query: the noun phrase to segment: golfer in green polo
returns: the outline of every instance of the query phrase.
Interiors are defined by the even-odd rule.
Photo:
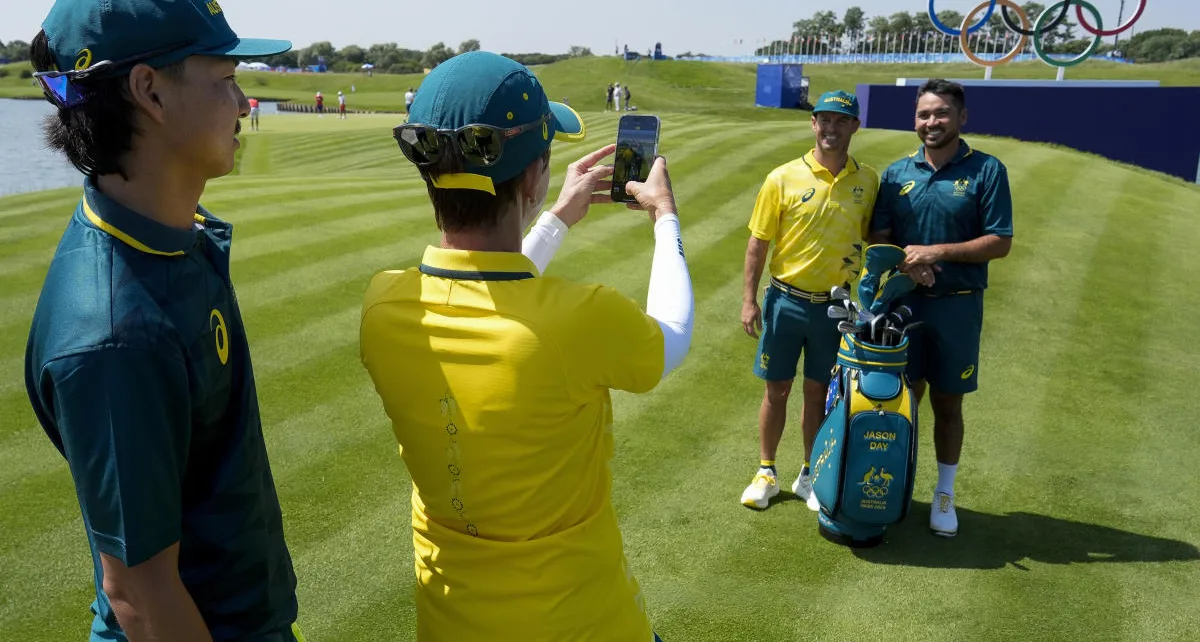
[[[963,86],[943,80],[931,80],[919,88],[914,127],[923,144],[917,151],[889,166],[883,175],[872,226],[872,242],[891,243],[905,248],[907,256],[902,267],[921,285],[905,301],[924,325],[910,333],[908,374],[919,401],[928,383],[934,418],[934,439],[939,478],[932,501],[930,528],[935,535],[953,537],[959,525],[954,506],[954,483],[963,441],[962,396],[977,389],[984,292],[988,284],[988,262],[1008,255],[1013,235],[1012,204],[1006,167],[998,159],[970,147],[959,135],[968,118]]]

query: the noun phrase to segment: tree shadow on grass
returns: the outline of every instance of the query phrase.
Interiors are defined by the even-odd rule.
[[[957,507],[959,530],[957,537],[947,538],[932,535],[928,528],[929,504],[915,501],[905,522],[889,527],[884,543],[878,547],[852,550],[858,558],[874,563],[939,568],[997,569],[1010,565],[1023,570],[1029,569],[1021,564],[1025,559],[1047,564],[1194,561],[1200,560],[1200,549],[1191,543],[1129,532],[1113,528],[1023,512],[994,515]]]

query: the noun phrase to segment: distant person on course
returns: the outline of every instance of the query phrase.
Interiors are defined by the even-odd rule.
[[[252,131],[259,131],[259,122],[260,108],[258,99],[254,98],[249,98],[248,103],[250,107],[250,122]]]
[[[410,87],[405,94],[406,113],[411,112],[412,105],[414,101],[415,96],[414,89]]]
[[[759,340],[753,373],[765,381],[765,391],[759,411],[760,466],[739,501],[750,508],[767,509],[770,499],[779,493],[775,456],[786,425],[786,411],[801,354],[804,359],[802,401],[803,464],[791,490],[813,511],[821,509],[811,487],[810,462],[812,447],[824,415],[825,396],[841,338],[835,321],[826,315],[833,286],[847,286],[857,279],[879,180],[877,171],[848,154],[853,136],[860,128],[858,99],[842,90],[823,94],[812,111],[811,124],[816,146],[803,156],[771,171],[760,190],[749,225],[750,235],[745,257],[741,321],[746,334]],[[771,242],[770,280],[760,309],[757,293]]]
[[[507,57],[481,51],[462,54],[439,65],[426,77],[408,123],[395,128],[396,141],[424,178],[441,238],[440,247],[428,247],[418,268],[377,273],[365,295],[360,334],[362,360],[382,401],[412,480],[412,522],[417,581],[417,641],[422,642],[515,642],[608,641],[651,642],[655,639],[640,587],[627,562],[611,496],[614,420],[610,389],[646,393],[683,362],[691,341],[693,294],[665,160],[658,158],[644,183],[630,182],[627,189],[651,218],[655,240],[645,313],[635,301],[609,287],[574,283],[543,273],[570,228],[586,216],[590,203],[609,203],[612,167],[598,163],[616,149],[610,144],[569,165],[556,204],[542,212],[551,181],[550,158],[552,139],[581,140],[585,125],[570,107],[548,101],[535,74]]]
[[[339,119],[344,120],[347,118],[347,111],[346,98],[343,92],[339,90],[338,93],[338,103]]]
[[[319,115],[323,115],[324,109],[324,98],[321,92],[319,90],[315,95],[316,110]]]
[[[938,478],[931,506],[930,529],[936,536],[953,537],[958,532],[954,486],[964,435],[962,397],[978,388],[980,340],[989,261],[1005,257],[1010,251],[1013,233],[1012,202],[1006,166],[994,157],[970,147],[959,135],[968,118],[963,86],[935,78],[920,87],[915,112],[915,130],[923,145],[917,151],[893,163],[884,172],[872,224],[872,242],[900,245],[907,253],[903,267],[921,285],[904,301],[913,311],[913,321],[925,322],[910,335],[907,372],[919,401],[928,383],[934,419],[934,443],[938,468]]]
[[[58,111],[46,123],[47,140],[85,175],[82,198],[70,217],[44,280],[28,339],[24,374],[27,393],[42,428],[69,466],[94,566],[91,641],[304,642],[297,626],[296,582],[264,440],[248,340],[230,277],[231,226],[198,205],[207,182],[234,170],[240,120],[251,108],[233,77],[238,59],[280,54],[292,48],[287,41],[238,39],[217,3],[203,0],[57,0],[29,47],[36,79]]]

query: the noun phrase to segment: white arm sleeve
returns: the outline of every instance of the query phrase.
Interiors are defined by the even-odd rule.
[[[551,212],[547,211],[542,213],[537,221],[524,238],[522,246],[522,253],[534,263],[540,274],[544,273],[550,261],[563,242],[568,230],[567,225]]]
[[[681,364],[689,351],[694,317],[694,300],[692,286],[682,244],[679,218],[674,214],[667,214],[658,218],[654,227],[655,248],[647,296],[646,312],[660,324],[664,337],[664,377]]]

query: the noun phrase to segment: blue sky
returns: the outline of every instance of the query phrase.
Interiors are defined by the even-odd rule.
[[[589,47],[597,54],[612,54],[617,42],[641,53],[660,40],[668,56],[688,51],[719,55],[749,54],[760,39],[787,37],[791,23],[821,10],[834,10],[840,17],[849,6],[860,6],[870,16],[895,12],[924,10],[929,4],[921,0],[750,0],[735,4],[727,0],[646,0],[567,3],[542,0],[433,0],[421,3],[383,0],[220,0],[234,29],[242,36],[290,38],[299,48],[324,39],[336,46],[396,42],[402,47],[424,49],[441,40],[453,48],[466,39],[478,38],[485,50],[513,53],[564,53],[573,45]],[[32,39],[53,2],[49,0],[4,0],[0,15],[0,41]],[[1191,30],[1200,29],[1200,3],[1195,0],[1148,0],[1147,8],[1132,32],[1174,26]],[[1114,25],[1121,0],[1089,0],[1104,13],[1106,28]],[[951,9],[964,13],[979,4],[979,0],[937,0],[936,10]],[[1126,0],[1126,17],[1135,9],[1139,0]]]

